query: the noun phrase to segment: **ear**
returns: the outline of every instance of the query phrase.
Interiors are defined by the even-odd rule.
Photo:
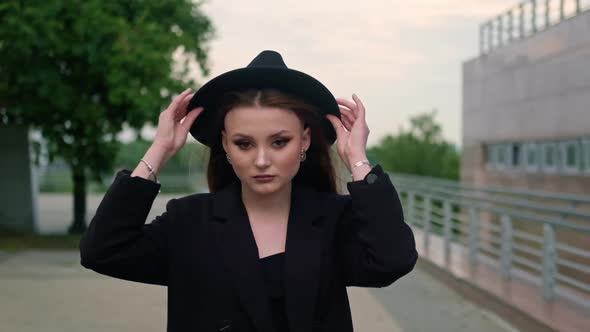
[[[311,143],[311,136],[310,127],[306,127],[303,132],[302,143],[302,147],[306,152],[309,148]]]

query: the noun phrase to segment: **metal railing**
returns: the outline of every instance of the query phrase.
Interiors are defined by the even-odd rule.
[[[424,248],[429,248],[431,234],[438,234],[444,241],[443,257],[445,262],[450,262],[451,243],[460,245],[466,250],[470,264],[484,263],[495,265],[502,276],[509,279],[517,275],[539,286],[540,291],[546,300],[551,300],[557,295],[590,308],[590,211],[585,211],[579,206],[590,203],[590,196],[527,192],[499,187],[484,187],[431,178],[396,174],[389,174],[402,198],[406,220],[413,227],[421,229],[423,233]],[[535,199],[555,201],[562,204],[552,205],[538,203]]]
[[[480,49],[480,54],[484,54],[488,53],[494,49],[501,47],[514,41],[526,38],[561,22],[566,19],[580,14],[590,8],[590,0],[525,0],[507,11],[481,24],[479,33]]]
[[[162,173],[158,175],[158,181],[162,184],[161,191],[165,193],[189,193],[204,192],[208,191],[202,172],[192,172],[188,171],[185,173]],[[40,192],[71,193],[73,190],[73,185],[71,173],[68,169],[53,169],[45,172],[36,172],[38,186]],[[88,179],[87,188],[87,193],[104,193],[112,183],[118,169],[108,173],[104,174],[103,183],[97,183]],[[132,168],[127,169],[132,170]]]

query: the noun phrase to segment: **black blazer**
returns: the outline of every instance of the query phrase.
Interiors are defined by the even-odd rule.
[[[81,265],[102,274],[131,281],[168,286],[167,332],[207,331],[274,332],[256,244],[240,194],[241,188],[238,181],[216,193],[200,193],[168,201],[166,211],[148,224],[144,223],[161,185],[149,180],[131,176],[128,169],[117,173],[80,242]],[[350,195],[318,192],[299,184],[293,184],[285,253],[285,304],[291,332],[329,331],[346,332],[353,330],[346,286],[386,287],[413,269],[418,257],[412,231],[404,221],[399,197],[387,174],[377,164],[365,179],[346,183]]]

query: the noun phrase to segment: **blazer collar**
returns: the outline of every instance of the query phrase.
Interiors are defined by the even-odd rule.
[[[311,331],[319,278],[322,253],[322,233],[321,220],[325,213],[323,206],[323,195],[304,185],[293,183],[287,231],[285,255],[285,305],[291,332]],[[258,331],[270,332],[274,331],[264,280],[259,262],[258,249],[248,218],[247,212],[241,198],[241,183],[237,181],[222,190],[213,194],[213,213],[215,220],[212,228],[215,234],[216,242],[228,269],[231,272],[234,284],[245,309]]]
[[[247,214],[241,198],[241,183],[236,181],[217,192],[213,193],[213,214],[219,222],[230,221],[241,215]],[[293,207],[304,208],[304,213],[307,220],[313,223],[319,217],[325,214],[321,207],[321,193],[319,193],[312,188],[303,184],[292,183],[291,206],[293,211]]]

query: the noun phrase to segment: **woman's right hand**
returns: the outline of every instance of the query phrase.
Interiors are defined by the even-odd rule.
[[[160,151],[164,155],[165,161],[173,157],[185,144],[190,129],[195,120],[203,110],[201,106],[190,110],[187,115],[187,106],[193,95],[190,88],[184,91],[173,99],[167,109],[160,113],[158,125],[152,147]]]

